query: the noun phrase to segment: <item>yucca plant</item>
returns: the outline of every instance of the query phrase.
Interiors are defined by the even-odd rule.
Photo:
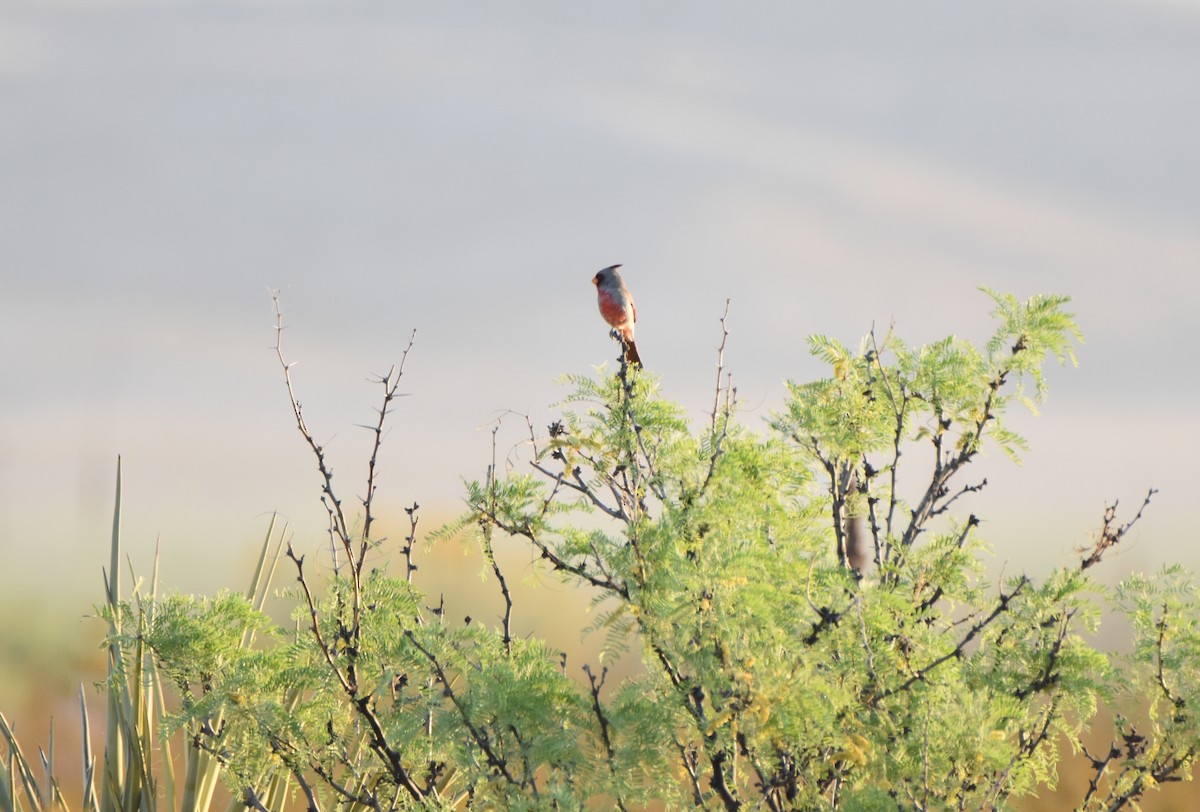
[[[93,721],[87,703],[87,692],[81,684],[79,696],[82,752],[82,790],[77,807],[85,812],[153,812],[159,808],[195,812],[212,809],[221,769],[219,758],[198,746],[196,730],[164,731],[164,693],[161,675],[142,638],[154,623],[159,587],[157,550],[148,592],[132,572],[129,599],[122,594],[121,564],[122,466],[118,457],[109,568],[105,572],[105,602],[98,612],[107,622],[108,667],[105,681],[99,686],[105,698],[103,758],[98,766],[92,744]],[[74,808],[63,795],[55,755],[55,733],[52,721],[46,749],[38,748],[37,762],[32,764],[8,720],[0,713],[0,738],[8,750],[0,774],[0,812],[19,812]],[[276,535],[277,517],[272,517],[246,597],[256,612],[262,610],[282,547],[283,529]],[[287,792],[287,774],[263,775],[263,796],[278,805]],[[241,645],[247,649],[255,643],[252,630],[244,633]],[[183,768],[182,785],[177,779],[176,769]],[[178,749],[183,755],[178,765],[174,756]],[[230,809],[244,807],[236,798]]]

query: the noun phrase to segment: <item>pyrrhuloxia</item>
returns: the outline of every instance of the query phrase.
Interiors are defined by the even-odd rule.
[[[591,281],[597,286],[599,308],[601,315],[624,343],[627,363],[641,365],[641,360],[634,339],[636,319],[636,308],[634,301],[617,269],[621,265],[614,265],[597,272]]]
[[[863,504],[848,504],[852,500],[859,502],[858,495],[861,493],[857,471],[851,471],[849,481],[846,488],[846,503],[843,508],[845,535],[845,549],[847,562],[861,577],[873,558],[872,539],[869,534],[866,517],[862,514]]]

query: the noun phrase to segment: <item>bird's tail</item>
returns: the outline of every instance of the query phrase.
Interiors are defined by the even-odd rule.
[[[625,348],[625,357],[628,364],[642,366],[642,362],[635,343],[633,340],[623,340]]]

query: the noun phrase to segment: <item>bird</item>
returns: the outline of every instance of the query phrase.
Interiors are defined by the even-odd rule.
[[[596,273],[591,282],[597,287],[599,311],[604,319],[613,329],[613,333],[620,337],[625,349],[625,358],[628,363],[641,366],[642,364],[634,339],[634,335],[637,316],[635,303],[618,270],[622,265],[617,264],[605,268]]]
[[[846,560],[852,570],[861,577],[872,559],[871,539],[868,534],[866,517],[862,513],[863,508],[859,494],[862,492],[857,471],[851,470],[845,493],[845,503],[843,507],[844,519]],[[849,504],[852,500],[857,504]]]

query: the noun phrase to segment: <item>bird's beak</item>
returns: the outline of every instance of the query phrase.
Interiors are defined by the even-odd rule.
[[[600,276],[598,273],[592,278],[591,283],[594,285],[598,286],[598,285],[600,281]]]

